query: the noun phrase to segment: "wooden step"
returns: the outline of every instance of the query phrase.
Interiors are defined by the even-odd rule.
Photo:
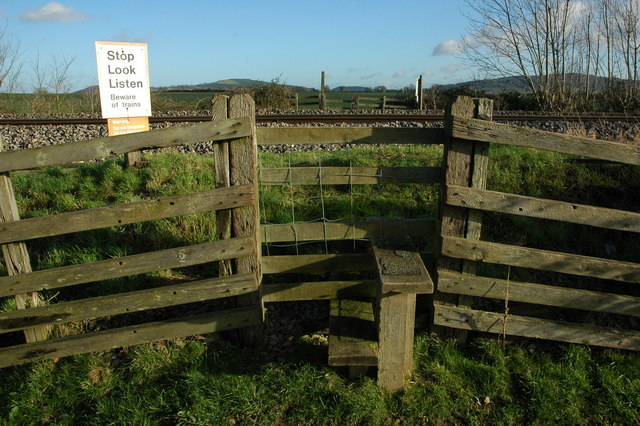
[[[377,332],[372,301],[364,301],[343,299],[331,300],[330,311],[329,360],[329,366],[342,366],[357,367],[378,366],[378,355]]]

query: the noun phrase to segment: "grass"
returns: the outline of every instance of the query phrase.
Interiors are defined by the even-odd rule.
[[[352,381],[326,365],[326,347],[304,334],[294,336],[294,344],[281,361],[257,350],[239,348],[220,340],[211,341],[198,337],[156,343],[97,354],[88,354],[0,370],[0,424],[130,424],[456,424],[640,423],[640,357],[635,353],[520,339],[504,346],[494,338],[475,337],[465,349],[422,332],[415,341],[415,373],[405,393],[393,396],[378,388],[370,376]],[[27,217],[197,191],[213,187],[212,157],[164,153],[146,156],[150,166],[140,169],[123,169],[119,160],[66,169],[54,168],[38,174],[14,176],[21,216]],[[636,169],[618,166],[598,167],[567,163],[561,155],[499,147],[492,152],[489,188],[504,191],[640,211],[629,182],[639,182]],[[80,233],[71,237],[47,238],[28,244],[35,270],[204,241],[215,231],[215,218],[210,215],[193,216]],[[373,185],[357,187],[358,208],[351,208],[352,190],[346,186],[327,189],[329,219],[344,217],[361,218],[383,214],[413,217],[434,216],[437,207],[438,185]],[[504,216],[488,215],[483,232],[489,239],[515,240],[542,247],[567,250],[583,241],[578,250],[596,253],[602,251],[602,238],[612,239],[619,251],[618,257],[638,261],[637,243],[622,233],[596,234],[590,229],[580,231]],[[316,166],[438,165],[442,154],[438,147],[381,147],[360,147],[347,151],[280,154],[262,153],[261,167]],[[298,220],[316,220],[321,212],[317,210],[316,188],[298,187],[261,187],[266,222],[289,221],[292,204]],[[217,274],[213,268],[202,267],[162,272],[44,294],[56,301],[149,287],[155,283]],[[16,309],[11,299],[2,300],[0,311]],[[97,325],[89,322],[76,331],[93,329]],[[144,320],[145,313],[126,319]],[[6,275],[6,268],[0,263],[0,275]],[[500,275],[504,270],[487,271]]]
[[[0,113],[26,114],[39,113],[47,114],[54,113],[100,113],[100,101],[98,94],[80,94],[76,93],[66,94],[57,97],[53,94],[36,95],[32,94],[18,94],[0,93]],[[193,110],[209,110],[211,106],[211,100],[213,96],[225,93],[199,92],[157,92],[151,93],[152,111],[157,112]],[[383,95],[393,99],[401,98],[403,94],[392,92],[387,93],[377,92],[328,92],[328,109],[351,109],[352,100],[354,95],[366,98],[379,98],[381,103]],[[299,97],[299,109],[318,109],[318,92],[300,92]],[[360,109],[366,109],[379,108],[375,101],[362,99]]]
[[[414,424],[511,424],[638,423],[640,418],[637,408],[640,403],[640,358],[612,350],[594,350],[579,346],[552,346],[550,351],[514,344],[505,348],[490,339],[479,339],[463,350],[448,342],[421,335],[415,345],[416,374],[404,394],[390,395],[379,389],[370,377],[349,381],[324,365],[323,350],[298,343],[290,359],[284,362],[266,362],[258,352],[238,349],[226,344],[206,345],[200,340],[179,340],[135,347],[121,352],[78,356],[56,362],[41,362],[31,366],[0,370],[0,415],[7,424],[123,424]]]

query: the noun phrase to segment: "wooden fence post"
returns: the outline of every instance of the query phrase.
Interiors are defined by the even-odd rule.
[[[226,141],[214,144],[215,182],[217,188],[226,187],[230,187],[229,154],[229,142]],[[223,210],[216,212],[216,231],[218,240],[228,239],[231,238],[231,210]],[[225,95],[217,95],[213,98],[212,105],[212,121],[228,119],[228,107],[229,97]],[[231,261],[227,260],[219,261],[219,276],[227,276],[233,274]]]
[[[359,97],[358,95],[354,95],[352,99],[352,109],[357,110],[359,109]]]
[[[484,189],[486,184],[489,154],[489,143],[481,142],[470,142],[451,137],[453,120],[453,116],[491,120],[492,116],[493,101],[486,99],[474,99],[460,95],[447,109],[445,121],[444,181],[441,188],[440,203],[440,236],[452,236],[478,240],[480,236],[482,223],[482,212],[461,207],[450,206],[446,204],[446,189],[448,185],[454,185]],[[438,260],[438,272],[443,271],[474,273],[477,265],[473,262],[443,257],[439,255]],[[467,306],[471,304],[471,297],[436,292],[434,299],[434,304],[459,305]],[[460,344],[466,343],[467,331],[463,330],[455,330],[434,326],[434,330],[443,337],[455,337]]]
[[[255,103],[249,94],[239,94],[231,97],[229,104],[229,118],[250,117],[252,133],[250,137],[230,143],[229,150],[229,161],[230,182],[233,186],[250,184],[254,186],[255,194],[258,194],[257,143],[255,120]],[[258,305],[263,315],[264,313],[261,289],[261,280],[260,257],[259,219],[258,200],[255,205],[233,209],[232,214],[232,232],[234,237],[254,237],[255,254],[245,257],[236,260],[236,273],[250,273],[256,275],[259,285],[259,291],[237,297],[238,306]],[[259,326],[240,330],[242,340],[248,344],[254,345],[262,342],[263,327]]]
[[[15,275],[32,272],[29,255],[25,243],[11,243],[2,245],[2,251],[6,267],[9,275]],[[0,223],[20,220],[18,209],[11,180],[8,173],[0,173]],[[35,292],[15,296],[16,304],[18,309],[23,309],[46,305],[39,294]],[[35,328],[24,330],[25,337],[27,342],[32,342],[44,340],[48,338],[49,331],[48,327],[43,326]],[[1,137],[0,140],[0,152],[3,151],[3,145]]]

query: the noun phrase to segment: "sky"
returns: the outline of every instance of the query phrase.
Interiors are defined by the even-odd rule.
[[[4,38],[19,41],[22,62],[28,66],[38,59],[44,68],[55,61],[73,60],[70,71],[74,91],[98,83],[94,41],[140,42],[148,45],[150,84],[155,87],[212,82],[224,79],[241,78],[269,81],[277,78],[280,82],[319,89],[321,71],[326,72],[325,83],[328,87],[347,86],[386,87],[392,89],[413,86],[417,78],[422,74],[424,87],[473,79],[472,71],[456,53],[466,28],[463,0],[254,0],[219,1],[191,0],[174,1],[162,0],[63,0],[56,2],[29,0],[0,0],[0,24],[6,27]],[[25,92],[33,88],[32,81],[22,81]]]

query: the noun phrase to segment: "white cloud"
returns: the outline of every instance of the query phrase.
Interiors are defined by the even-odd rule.
[[[373,79],[381,75],[381,73],[380,72],[377,72],[373,73],[366,75],[360,77],[360,80],[368,80]]]
[[[71,7],[66,7],[60,3],[52,2],[38,9],[26,11],[20,15],[21,19],[28,21],[39,22],[82,22],[86,20],[86,16]]]
[[[392,77],[393,79],[397,79],[404,78],[406,74],[406,72],[404,71],[398,71],[394,73]]]
[[[449,64],[440,68],[440,70],[444,73],[449,74],[453,74],[461,70],[468,68],[468,66],[464,64]]]
[[[436,56],[453,55],[464,53],[464,46],[462,42],[458,40],[452,39],[443,42],[439,44],[433,49],[432,56]]]
[[[135,37],[131,36],[128,29],[121,29],[118,33],[111,37],[112,41],[120,42],[139,43],[148,43],[152,38],[152,34],[147,34],[141,37]]]

